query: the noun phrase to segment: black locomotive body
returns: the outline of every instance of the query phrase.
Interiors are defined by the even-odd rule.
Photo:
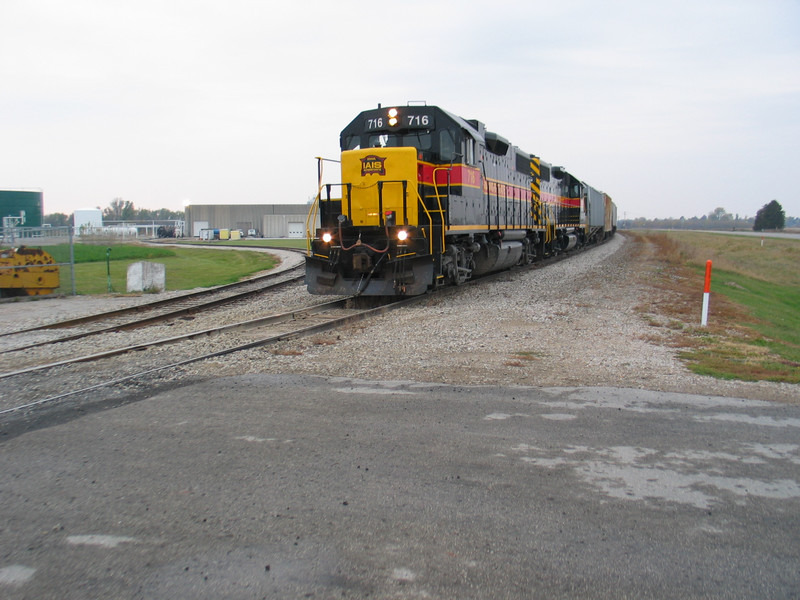
[[[320,228],[309,234],[309,250],[306,260],[306,285],[311,294],[365,295],[418,295],[442,285],[460,284],[472,277],[526,263],[612,236],[616,228],[616,208],[610,198],[559,167],[555,167],[514,146],[500,136],[485,129],[484,123],[461,118],[434,106],[407,105],[364,111],[341,132],[341,180],[336,183],[323,183],[320,158],[320,190],[309,215],[309,223],[319,218]]]

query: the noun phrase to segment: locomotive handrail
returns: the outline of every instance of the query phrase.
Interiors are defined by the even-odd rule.
[[[443,255],[444,253],[446,244],[445,241],[445,215],[442,207],[441,196],[439,193],[439,188],[436,179],[437,171],[446,171],[447,177],[446,185],[447,187],[447,195],[449,198],[450,192],[450,176],[452,169],[452,163],[447,167],[438,167],[433,169],[432,176],[433,186],[437,202],[441,216],[442,242],[441,250]],[[431,255],[432,253],[432,238],[431,240]]]
[[[403,224],[408,226],[408,208],[407,204],[408,186],[408,180],[403,179],[401,180],[382,180],[368,186],[377,185],[379,206],[379,225],[385,224],[385,218],[383,204],[383,188],[388,184],[398,184],[402,185],[403,213]]]
[[[553,211],[551,203],[545,202],[542,213],[543,218],[545,227],[545,243],[550,243],[553,239],[553,233],[555,229],[555,225],[553,225],[551,215]]]
[[[324,159],[321,157],[316,157],[318,161],[318,191],[314,200],[309,210],[306,220],[306,237],[307,253],[311,255],[311,238],[310,223],[312,222],[316,223],[317,214],[321,197],[323,172],[323,163]]]
[[[352,212],[351,202],[352,198],[352,184],[348,183],[339,183],[337,184],[326,184],[321,187],[310,208],[306,221],[306,230],[307,252],[311,254],[310,242],[311,244],[311,236],[309,224],[312,218],[316,221],[316,216],[322,201],[321,193],[323,188],[327,190],[327,197],[324,202],[338,201],[342,201],[344,197],[336,198],[331,198],[331,187],[335,185],[338,186],[346,187],[348,204],[347,214],[350,215]]]
[[[444,253],[445,245],[444,211],[438,197],[437,198],[439,209],[437,210],[429,211],[418,191],[417,192],[417,198],[419,203],[428,217],[432,231],[434,224],[433,217],[431,212],[437,212],[441,213],[442,217],[441,238],[442,236],[442,253]],[[433,253],[433,238],[432,234],[429,238],[429,251],[432,256]]]
[[[310,224],[312,221],[316,223],[317,214],[321,195],[321,186],[309,210],[306,220],[306,249],[308,254],[311,254],[311,237]]]
[[[447,180],[446,184],[448,189],[448,195],[450,188],[450,173],[453,165],[446,167],[438,167],[433,169],[432,175],[433,187],[438,201],[440,196],[438,188],[439,185],[436,180],[436,176],[438,171],[447,171]],[[438,203],[441,204],[441,202]]]
[[[317,214],[319,209],[319,205],[321,201],[321,194],[323,187],[323,166],[324,162],[331,162],[340,163],[340,161],[332,159],[328,159],[321,157],[316,157],[318,162],[318,191],[315,198],[310,207],[306,220],[306,233],[307,253],[311,255],[311,238],[312,240],[310,225],[313,216],[313,222],[316,223]],[[328,200],[330,200],[330,192],[328,192]],[[331,189],[329,185],[327,189]]]

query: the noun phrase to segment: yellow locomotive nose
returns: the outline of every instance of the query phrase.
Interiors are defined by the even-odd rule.
[[[389,148],[367,148],[342,152],[342,180],[345,185],[350,185],[350,195],[349,202],[345,189],[342,210],[352,222],[354,226],[382,226],[381,216],[391,212],[396,216],[396,225],[417,224],[417,191],[418,187],[417,152],[415,148],[407,147],[391,147]]]

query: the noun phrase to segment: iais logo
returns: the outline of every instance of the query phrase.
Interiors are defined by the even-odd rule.
[[[365,176],[369,174],[375,174],[383,176],[386,175],[385,163],[386,159],[385,157],[381,157],[374,155],[369,155],[361,159],[362,165],[361,175]]]

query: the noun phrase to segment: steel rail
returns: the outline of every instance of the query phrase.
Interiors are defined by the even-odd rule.
[[[263,280],[271,279],[301,267],[296,267],[291,270],[263,275],[259,277],[224,285],[188,293],[124,308],[64,320],[57,322],[9,332],[0,333],[0,337],[50,329],[68,328],[73,326],[102,320],[131,313],[142,312],[160,307],[210,295],[253,284]],[[198,308],[204,305],[198,303]]]
[[[251,329],[262,326],[286,322],[306,316],[344,307],[348,299],[343,299],[325,303],[306,308],[270,316],[192,332],[123,347],[35,366],[4,373],[0,373],[0,379],[44,370],[61,366],[82,362],[88,362],[120,355],[125,353],[202,337],[209,337],[230,331]]]
[[[41,341],[18,347],[0,350],[0,354],[16,352],[57,343],[72,341],[100,334],[133,329],[176,318],[244,299],[269,291],[273,291],[304,279],[304,274],[274,284],[209,301],[177,309],[164,313],[98,329],[69,335],[50,340]],[[117,311],[111,311],[107,313],[101,313],[101,316],[115,316],[119,312],[142,312],[123,309]],[[85,318],[79,318],[75,320],[83,323]],[[52,327],[45,327],[25,331],[31,331]],[[176,303],[180,301],[176,299]]]
[[[272,272],[244,280],[174,296],[169,298],[161,299],[132,306],[74,318],[14,331],[0,333],[0,337],[21,334],[50,329],[60,329],[111,318],[127,314],[133,314],[165,306],[224,292],[254,284],[281,276],[304,267],[300,265],[280,272]],[[303,276],[299,276],[294,279],[299,280]],[[198,308],[204,305],[198,303]],[[235,296],[230,297],[235,300]]]
[[[423,300],[426,296],[416,296],[393,301],[383,306],[362,310],[356,313],[336,318],[317,324],[270,336],[228,348],[192,357],[107,381],[84,388],[73,390],[10,408],[0,410],[0,416],[36,407],[71,396],[118,384],[161,371],[245,350],[307,335],[333,329]],[[307,308],[303,310],[231,325],[220,329],[242,328],[247,329],[257,327],[254,323],[292,314],[299,315],[304,312],[312,314]],[[326,303],[312,308],[314,313],[343,307],[350,298]],[[44,369],[81,360],[80,359],[42,366],[37,369]],[[30,372],[31,368],[13,373],[0,375],[2,377]],[[85,360],[95,360],[106,356],[100,354],[89,357],[81,357]],[[165,343],[178,340],[185,335],[162,341]],[[193,335],[202,335],[214,330],[208,330]],[[133,346],[123,350],[128,351],[140,348]],[[122,353],[121,349],[114,354]]]
[[[402,307],[425,301],[431,297],[428,293],[423,295],[399,298],[381,307],[366,309],[353,314],[249,342],[159,366],[80,389],[73,390],[22,405],[0,410],[0,415],[8,414],[53,402],[64,398],[129,381],[146,375],[245,350],[332,329]],[[212,335],[226,330],[251,329],[284,319],[288,320],[294,315],[300,317],[343,307],[351,298],[347,298],[288,313],[233,324],[215,329],[211,329],[121,349],[30,368],[11,373],[0,374],[0,378],[42,370],[66,364],[95,360],[161,344],[172,343],[188,338]],[[490,282],[505,276],[527,272],[564,259],[576,252],[584,251],[597,246],[595,244],[565,253],[560,253],[528,265],[515,267],[508,270],[490,274],[467,282],[463,285],[440,289],[436,292],[437,296],[455,294],[469,285]]]

